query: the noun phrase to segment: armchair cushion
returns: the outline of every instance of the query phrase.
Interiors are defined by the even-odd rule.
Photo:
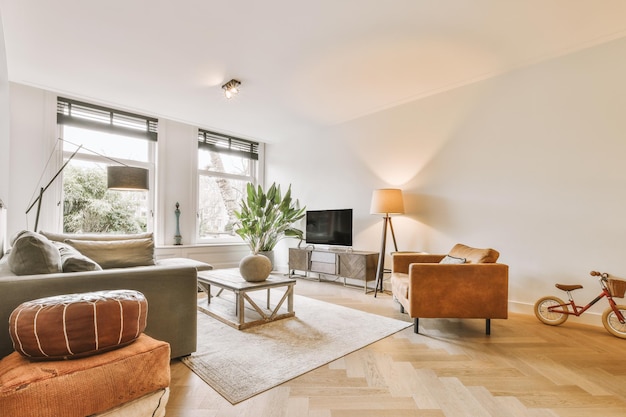
[[[459,258],[465,258],[466,263],[495,263],[499,257],[499,252],[495,250],[490,248],[484,249],[480,249],[474,248],[461,244],[456,244],[447,255]]]
[[[400,273],[393,273],[390,281],[392,289],[392,293],[398,301],[403,300],[408,300],[409,296],[409,279],[408,274]]]

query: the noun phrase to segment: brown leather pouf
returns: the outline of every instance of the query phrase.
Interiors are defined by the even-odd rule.
[[[72,359],[92,355],[127,345],[137,339],[146,327],[147,311],[147,301],[142,293],[132,290],[112,290],[85,293],[62,295],[43,298],[23,303],[14,310],[9,318],[10,334],[16,351],[32,360]]]

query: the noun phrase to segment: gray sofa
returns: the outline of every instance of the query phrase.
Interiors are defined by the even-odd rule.
[[[8,265],[8,254],[0,260],[0,323],[5,323],[0,329],[0,359],[13,351],[13,347],[8,328],[8,322],[11,312],[22,302],[48,296],[113,289],[130,289],[142,292],[148,301],[148,318],[145,333],[156,339],[170,343],[172,358],[188,355],[196,350],[197,322],[197,270],[211,269],[210,265],[192,260],[179,258],[156,261],[156,265],[126,267],[83,272],[68,272],[28,275],[14,275]]]

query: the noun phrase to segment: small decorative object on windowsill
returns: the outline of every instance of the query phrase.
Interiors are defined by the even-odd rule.
[[[175,208],[176,224],[176,233],[174,237],[175,243],[173,244],[178,245],[182,245],[182,237],[180,233],[180,229],[179,225],[180,213],[179,204],[178,201],[175,205],[176,209]]]
[[[283,197],[280,188],[274,182],[266,192],[259,185],[256,189],[252,183],[247,183],[247,195],[240,203],[240,210],[234,213],[237,219],[235,226],[235,232],[250,246],[251,254],[242,259],[239,267],[242,277],[248,281],[254,282],[266,280],[273,268],[272,262],[268,257],[273,257],[273,253],[267,253],[267,256],[262,255],[263,252],[272,252],[278,241],[285,237],[303,238],[303,232],[292,225],[305,216],[305,208],[299,209],[297,200],[293,201],[291,197],[291,185]]]

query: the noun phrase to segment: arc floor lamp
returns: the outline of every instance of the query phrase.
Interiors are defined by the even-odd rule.
[[[376,283],[374,297],[376,297],[378,291],[383,292],[383,284],[384,266],[388,228],[390,228],[394,246],[394,250],[398,252],[395,235],[390,214],[404,214],[404,207],[402,191],[399,189],[378,189],[373,191],[370,212],[372,214],[383,214],[383,226],[381,243],[376,276]]]
[[[86,148],[81,145],[77,145],[78,147],[65,162],[48,183],[45,187],[41,187],[35,200],[31,203],[26,212],[27,215],[36,204],[37,208],[34,231],[37,231],[41,208],[41,204],[44,193],[52,184],[78,152],[82,149],[100,156],[120,165],[111,165],[107,166],[107,189],[126,191],[133,190],[149,190],[149,170],[144,168],[129,166],[121,162]]]

